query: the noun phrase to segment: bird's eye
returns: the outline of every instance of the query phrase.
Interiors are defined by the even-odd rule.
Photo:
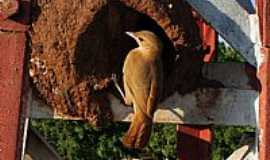
[[[138,37],[139,41],[143,41],[145,40],[141,37]]]

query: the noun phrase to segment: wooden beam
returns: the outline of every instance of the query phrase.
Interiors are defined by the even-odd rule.
[[[22,137],[24,132],[23,131],[25,120],[25,114],[27,106],[28,98],[25,93],[29,92],[26,83],[24,83],[26,78],[24,73],[26,73],[25,61],[25,50],[26,34],[23,32],[13,32],[1,31],[1,25],[0,27],[0,64],[0,128],[0,159],[3,160],[7,159],[10,160],[16,160],[21,158],[22,154],[23,139]]]
[[[229,62],[225,63],[215,63],[205,64],[202,69],[202,73],[204,78],[217,81],[221,83],[227,88],[231,88],[247,90],[259,90],[259,81],[256,76],[257,70],[256,72],[256,68],[248,64],[239,63],[235,62]]]
[[[248,125],[255,126],[255,112],[254,103],[258,95],[257,91],[251,90],[223,89],[217,89],[206,88],[202,89],[199,89],[189,94],[184,95],[180,95],[177,93],[175,93],[158,106],[159,109],[155,112],[154,120],[155,122],[166,123],[189,124],[208,125],[206,124],[227,125]],[[53,112],[50,108],[42,103],[38,100],[34,98],[31,104],[31,118],[50,118],[73,119],[77,120],[81,118],[78,117],[71,117],[63,115],[58,115]],[[124,106],[120,101],[113,96],[109,95],[111,102],[111,106],[113,113],[115,121],[130,121],[133,115],[131,107]]]
[[[266,0],[256,0],[257,4],[259,20],[260,30],[260,36],[262,44],[262,47],[266,47],[269,48],[270,46],[270,32],[269,34],[270,26],[270,2]]]
[[[177,125],[177,134],[178,132],[177,141],[178,142],[177,149],[178,154],[181,159],[182,160],[210,160],[212,156],[211,155],[211,145],[213,142],[213,132],[210,126],[200,125],[201,126],[195,125]],[[196,152],[196,154],[193,153]]]
[[[258,37],[251,37],[255,35],[254,34],[253,18],[245,8],[243,8],[243,1],[240,3],[234,0],[187,0],[191,6],[195,8],[200,15],[224,38],[231,46],[240,52],[243,56],[251,65],[256,66],[256,62],[255,55],[256,45],[258,42]]]
[[[270,35],[269,31],[270,27],[270,4],[269,0],[259,0],[255,2],[257,2],[258,14],[260,21],[260,31],[262,44],[261,48],[261,52],[259,57],[262,57],[262,59],[258,65],[258,75],[260,80],[261,86],[261,90],[259,100],[259,121],[258,128],[257,132],[258,132],[257,140],[258,142],[259,160],[269,160],[270,158],[270,103],[270,73],[269,75],[270,69]]]
[[[26,154],[25,158],[28,157],[28,159],[33,160],[37,159],[40,160],[60,160],[62,159],[52,147],[46,140],[45,138],[40,135],[37,131],[31,128],[29,128],[27,142]]]
[[[205,64],[202,71],[204,77],[208,79],[215,80],[221,82],[227,89],[224,88],[216,89],[207,88],[203,89],[199,89],[189,94],[183,95],[176,93],[169,97],[160,105],[158,110],[155,115],[155,122],[166,122],[184,124],[213,124],[236,125],[255,125],[255,109],[254,104],[258,94],[254,89],[254,83],[250,83],[256,81],[256,69],[241,63],[230,62],[228,63],[221,63]],[[29,101],[31,108],[31,117],[36,118],[51,118],[74,119],[81,119],[77,117],[71,117],[63,115],[58,115],[51,110],[50,108],[29,92],[31,98]],[[124,106],[120,101],[110,94],[113,113],[114,113],[115,121],[129,121],[132,117],[132,108]]]
[[[255,157],[255,153],[254,155],[255,151],[254,144],[247,144],[243,146],[234,151],[226,160],[252,160],[250,159],[254,160],[256,159]]]

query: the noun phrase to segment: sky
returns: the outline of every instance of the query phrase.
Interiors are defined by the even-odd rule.
[[[251,1],[253,5],[254,7],[255,5],[255,1],[257,0],[251,0]]]

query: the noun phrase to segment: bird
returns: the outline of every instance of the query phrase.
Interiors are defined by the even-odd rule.
[[[133,149],[141,149],[145,147],[149,140],[151,134],[153,119],[154,112],[156,111],[158,103],[162,94],[163,86],[163,69],[161,56],[163,48],[162,42],[156,34],[150,31],[146,30],[134,32],[126,32],[126,34],[135,40],[138,46],[135,48],[129,51],[125,59],[123,67],[123,82],[125,95],[124,96],[124,101],[126,105],[133,105],[134,114],[133,119],[130,125],[128,130],[122,139],[122,143],[125,147]]]

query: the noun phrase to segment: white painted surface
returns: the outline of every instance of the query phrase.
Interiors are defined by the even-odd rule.
[[[251,88],[248,83],[248,78],[246,74],[244,64],[232,62],[228,63],[206,64],[203,68],[203,76],[209,79],[220,81],[227,89],[198,89],[190,94],[182,95],[176,93],[166,99],[163,103],[159,105],[159,108],[155,114],[155,122],[162,122],[186,124],[212,124],[235,125],[250,125],[255,126],[256,122],[255,113],[255,101],[258,95],[258,93]],[[69,117],[65,115],[58,115],[54,112],[45,104],[33,95],[29,95],[31,96],[29,104],[31,111],[31,117],[36,118],[51,118],[74,119],[81,119],[77,117]],[[114,121],[130,121],[132,118],[132,108],[125,106],[117,99],[113,96],[110,95],[111,105],[114,115]]]
[[[198,89],[192,93],[182,96],[176,93],[172,96],[168,98],[165,102],[160,105],[160,110],[157,111],[155,115],[155,120],[158,122],[164,122],[168,121],[170,122],[190,124],[198,124],[237,125],[250,125],[255,126],[255,115],[253,102],[257,95],[256,91],[246,90],[224,89]],[[163,113],[167,113],[167,115]]]
[[[255,156],[255,152],[254,149],[255,149],[254,145],[248,144],[250,145],[245,145],[241,147],[232,153],[233,154],[229,156],[226,160],[256,160]]]
[[[253,28],[252,24],[250,22],[250,17],[249,19],[250,14],[240,5],[240,3],[234,0],[187,0],[202,16],[211,26],[213,26],[218,33],[234,48],[240,52],[247,61],[254,66],[256,66],[255,51],[254,45],[258,42],[253,40],[251,36]]]
[[[221,82],[226,88],[245,89],[252,90],[253,88],[250,84],[250,76],[249,78],[246,72],[246,68],[245,64],[241,63],[233,62],[228,62],[226,63],[217,63],[205,64],[203,67],[202,71],[203,77],[204,77],[210,80],[215,80]],[[256,75],[254,75],[254,80],[256,77]]]
[[[252,90],[221,89],[199,89],[191,93],[183,96],[176,93],[171,96],[158,106],[159,109],[155,112],[154,121],[163,123],[194,124],[201,124],[234,125],[248,125],[255,126],[255,112],[253,103],[257,96],[257,92]],[[31,118],[52,118],[75,119],[81,119],[77,117],[69,117],[61,115],[57,115],[47,106],[39,102],[34,97],[31,109]],[[115,121],[130,121],[133,115],[131,107],[124,106],[120,101],[113,96],[109,95],[111,101],[111,105],[113,112]]]

